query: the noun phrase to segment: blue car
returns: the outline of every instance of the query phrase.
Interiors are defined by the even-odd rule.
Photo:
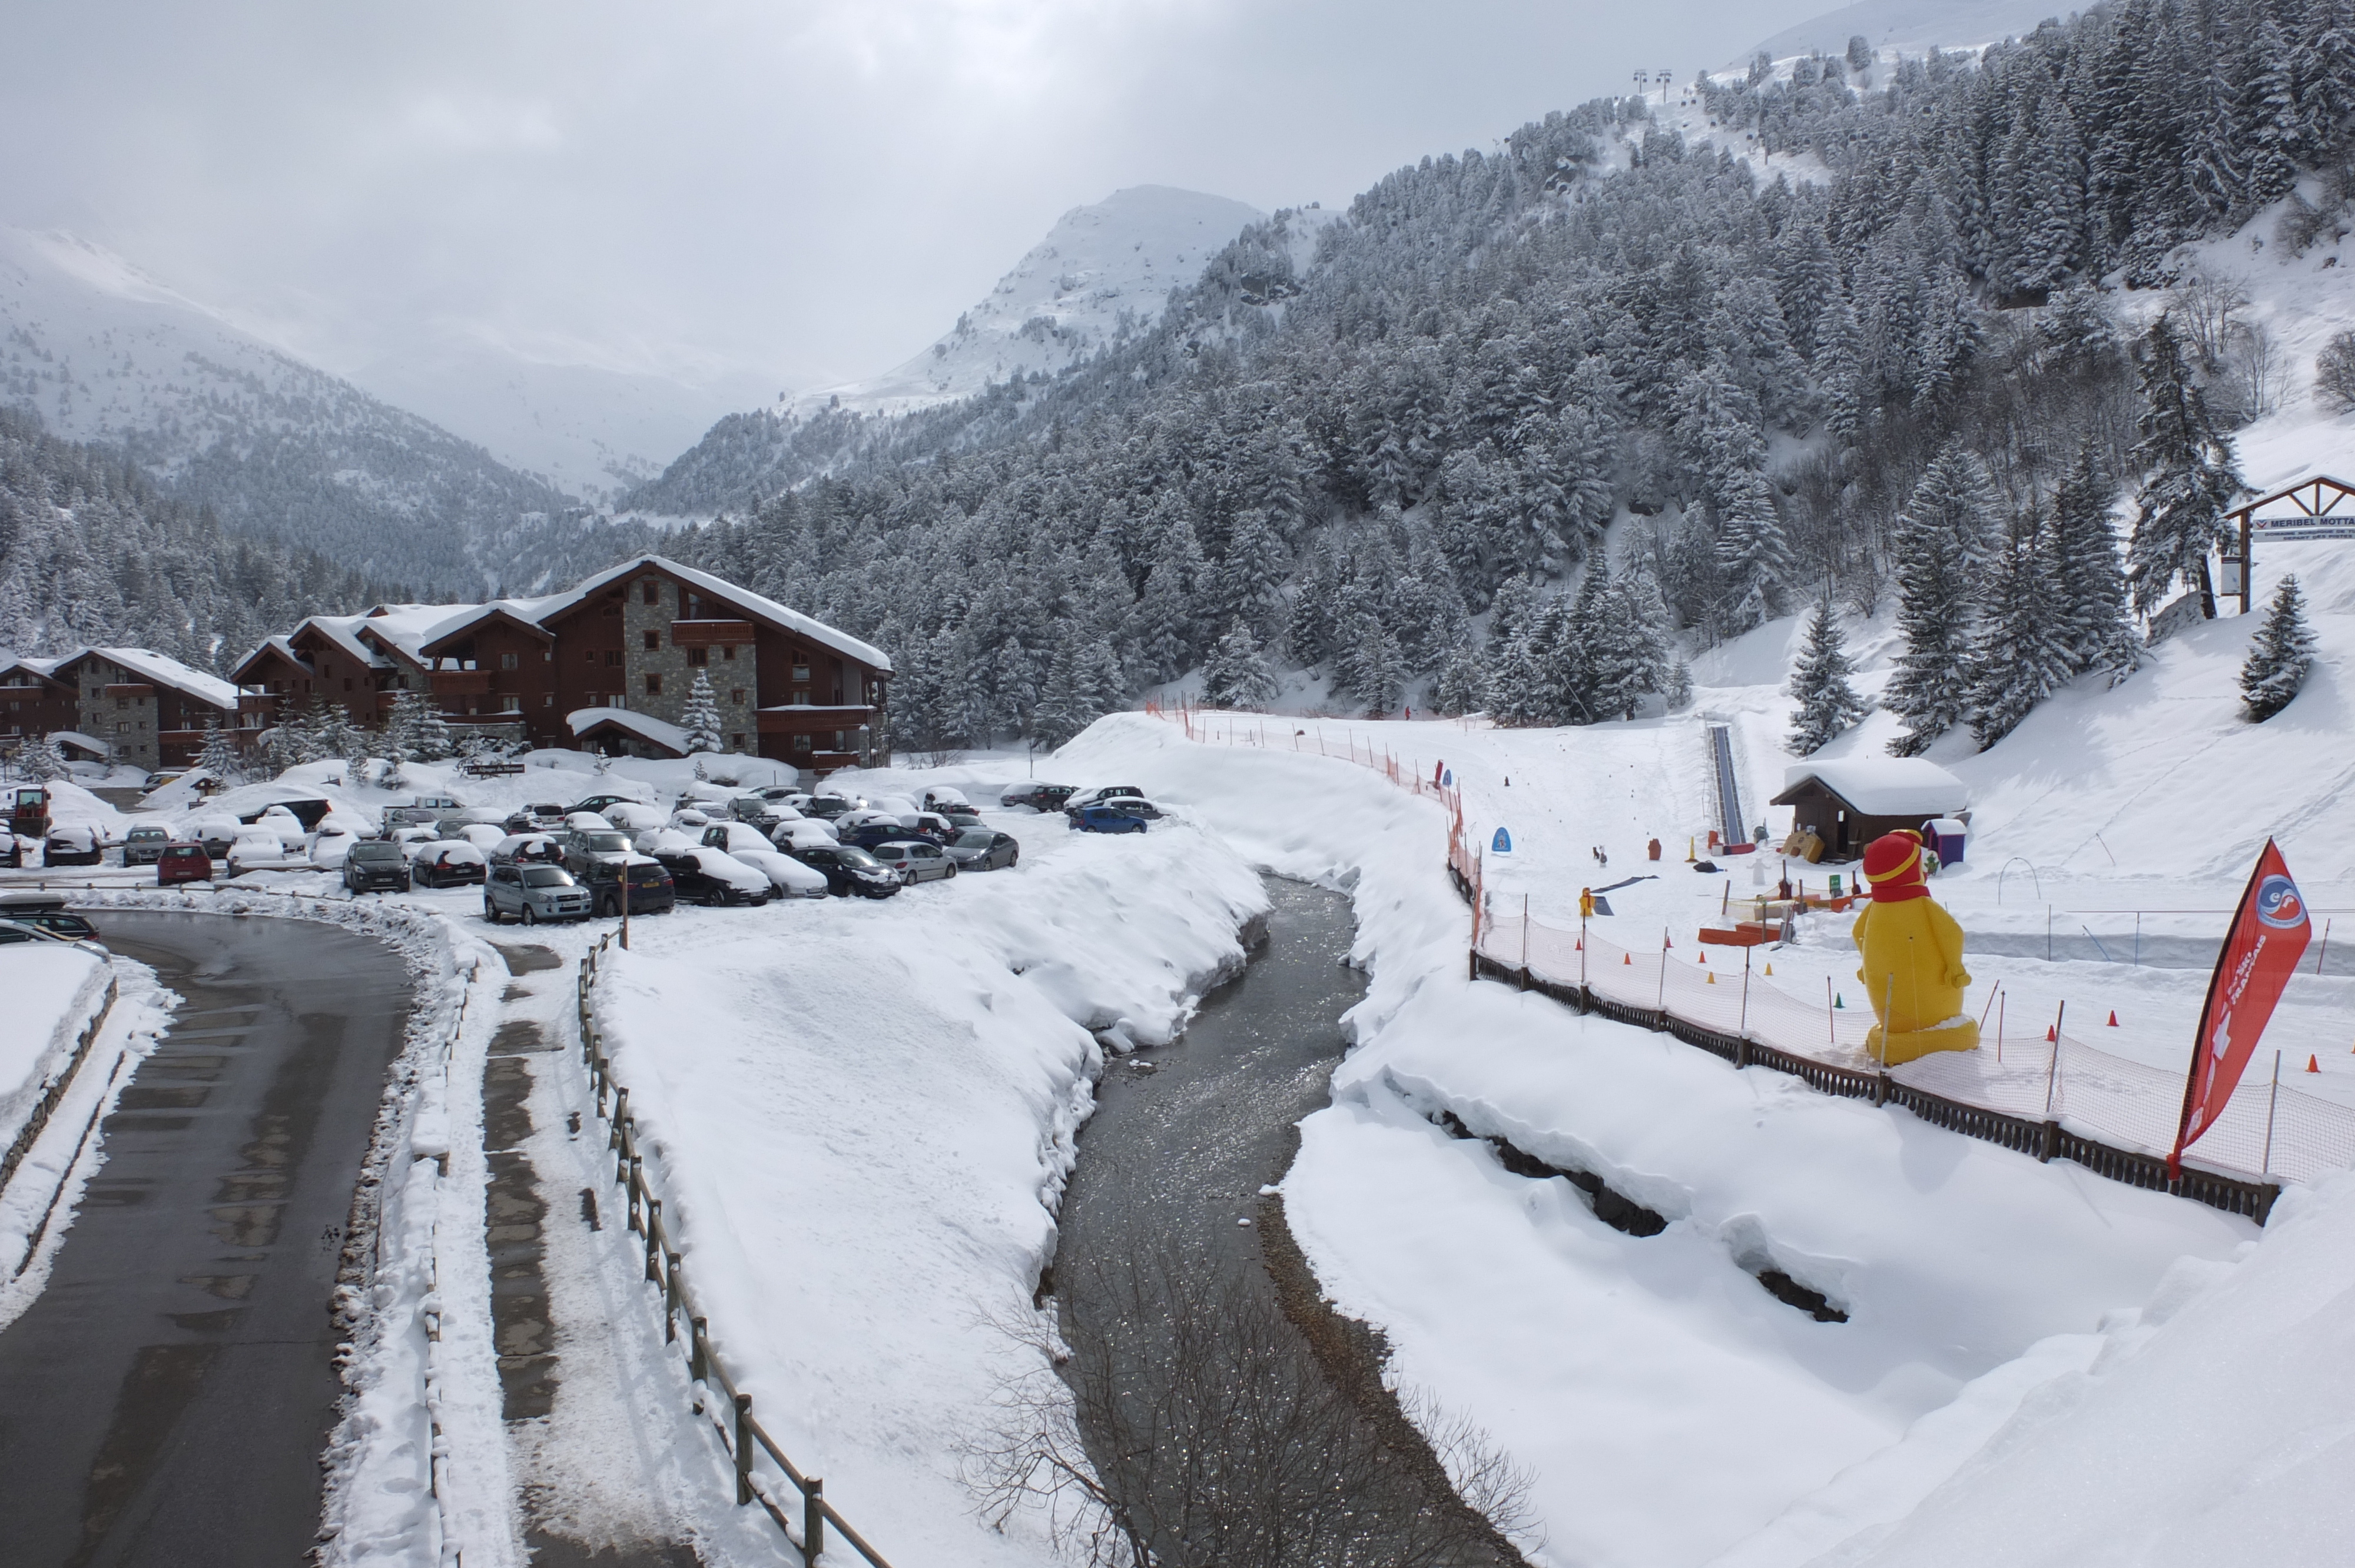
[[[1092,805],[1082,808],[1071,815],[1071,826],[1078,831],[1109,833],[1146,832],[1149,825],[1144,819],[1110,807]]]

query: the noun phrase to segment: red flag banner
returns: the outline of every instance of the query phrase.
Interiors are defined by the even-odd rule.
[[[2213,976],[2203,1008],[2177,1141],[2169,1159],[2169,1177],[2179,1175],[2181,1153],[2214,1125],[2225,1108],[2312,932],[2307,910],[2275,842],[2267,840],[2237,910]]]

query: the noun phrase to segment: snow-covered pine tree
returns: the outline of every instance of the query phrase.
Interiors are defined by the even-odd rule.
[[[2207,556],[2224,535],[2224,510],[2243,488],[2230,440],[2217,429],[2197,384],[2181,339],[2169,315],[2162,312],[2144,335],[2137,350],[2143,407],[2133,460],[2142,475],[2128,556],[2128,574],[2135,609],[2147,616],[2158,608],[2175,581],[2199,591],[2203,617],[2213,620],[2216,609]]]
[[[1056,645],[1038,705],[1032,714],[1033,733],[1041,745],[1057,748],[1119,704],[1122,682],[1118,662],[1108,638],[1089,622],[1075,623]]]
[[[2092,442],[2085,442],[2071,472],[2058,487],[2052,524],[2048,533],[2049,568],[2056,598],[2056,626],[2068,654],[2072,673],[2105,671],[2113,686],[2138,667],[2143,646],[2127,609],[2126,588],[2110,519],[2108,482]]]
[[[1289,553],[1265,511],[1252,507],[1238,514],[1231,527],[1226,552],[1211,576],[1210,611],[1220,617],[1218,624],[1230,626],[1239,617],[1262,649],[1273,644],[1284,635],[1290,616],[1280,588],[1290,564]]]
[[[1949,444],[1933,461],[1910,497],[1892,540],[1899,583],[1898,628],[1907,644],[1882,701],[1907,722],[1907,732],[1890,746],[1897,755],[1915,755],[1966,717],[1969,711],[1970,675],[1987,536],[1994,503],[1977,461],[1957,444]]]
[[[1856,693],[1849,681],[1855,670],[1845,651],[1845,635],[1828,598],[1818,600],[1810,617],[1802,651],[1794,669],[1787,692],[1800,705],[1793,715],[1793,729],[1785,742],[1793,753],[1803,757],[1812,755],[1835,736],[1856,725],[1870,709],[1870,704]]]
[[[724,739],[715,693],[707,670],[698,670],[681,716],[681,726],[686,732],[685,739],[689,753],[718,752],[723,748]]]
[[[203,746],[196,764],[199,769],[223,785],[231,785],[242,780],[243,770],[231,739],[230,732],[222,726],[217,717],[208,720]]]
[[[1213,706],[1247,710],[1262,709],[1273,700],[1277,690],[1277,682],[1247,621],[1238,614],[1212,651],[1204,669],[1205,700]]]
[[[415,730],[415,743],[418,759],[435,763],[446,759],[454,753],[455,744],[452,730],[438,704],[427,698],[420,702]]]
[[[1452,717],[1484,710],[1488,703],[1487,678],[1478,652],[1467,643],[1454,649],[1443,662],[1431,698],[1436,712]]]
[[[1407,669],[1397,638],[1373,615],[1359,618],[1357,643],[1348,662],[1348,685],[1363,701],[1369,716],[1383,716],[1397,710],[1401,701]]]
[[[1971,666],[1971,727],[1982,751],[1998,741],[2073,673],[2071,656],[2061,629],[2059,595],[2045,531],[2031,520],[2017,530],[1994,564],[1987,597],[1988,613],[1982,625]]]
[[[1780,613],[1784,588],[1795,567],[1772,496],[1771,488],[1762,473],[1748,471],[1732,485],[1728,512],[1721,526],[1718,550],[1725,570],[1731,601],[1726,619],[1726,630],[1736,634],[1748,630]]]
[[[1689,706],[1694,697],[1694,684],[1688,662],[1680,654],[1673,661],[1663,694],[1665,706],[1670,712],[1679,712]]]
[[[2303,596],[2294,575],[2283,577],[2242,668],[2240,684],[2250,720],[2262,723],[2282,711],[2296,695],[2312,664],[2316,640],[2305,618]]]
[[[1594,702],[1597,717],[1636,718],[1644,696],[1660,692],[1666,681],[1668,657],[1667,610],[1656,582],[1640,560],[1611,579],[1603,596],[1602,621],[1593,631]]]
[[[32,783],[44,784],[64,776],[67,772],[65,761],[52,738],[46,736],[29,736],[18,746],[15,760],[15,767],[20,777]]]

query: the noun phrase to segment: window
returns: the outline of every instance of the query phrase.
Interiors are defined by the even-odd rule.
[[[745,691],[741,688],[732,688],[730,699],[732,705],[742,705],[745,700]]]
[[[544,694],[543,698],[543,707],[552,707],[553,700],[553,694]]]
[[[118,711],[127,710],[130,701],[126,698],[117,697],[115,701],[115,706]]]
[[[648,605],[659,605],[661,601],[661,584],[658,579],[649,578],[642,581],[643,602]]]
[[[645,695],[657,696],[663,694],[663,678],[659,673],[648,673],[644,677]]]
[[[115,732],[119,735],[130,734],[131,726],[127,721],[118,721],[115,726]]]
[[[604,652],[604,665],[609,668],[620,668],[623,662],[622,650],[613,649]]]
[[[745,741],[744,735],[738,733],[730,736],[730,749],[740,751],[743,749]]]
[[[690,666],[698,667],[707,666],[709,662],[709,649],[702,647],[695,647],[687,650],[687,662]]]
[[[584,656],[587,662],[593,666],[598,662],[598,651],[592,649],[584,651]]]
[[[347,693],[353,690],[354,683],[352,678],[346,677],[342,681],[343,690]]]
[[[723,660],[731,661],[736,658],[736,646],[731,644],[722,646],[722,652]]]
[[[813,737],[807,734],[798,734],[793,736],[792,749],[797,753],[809,753],[813,747]]]
[[[517,670],[519,666],[518,655],[513,652],[506,652],[500,655],[500,668],[508,671]],[[405,688],[408,682],[404,679],[403,683]]]
[[[646,630],[642,634],[644,652],[658,652],[660,648],[660,632],[655,630]]]
[[[791,679],[797,683],[805,683],[809,681],[811,677],[810,666],[805,662],[797,662],[792,666]]]

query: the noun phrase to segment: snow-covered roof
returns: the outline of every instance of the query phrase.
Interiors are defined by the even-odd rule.
[[[1932,818],[1967,807],[1969,792],[1960,779],[1936,765],[1921,758],[1866,758],[1830,761],[1811,761],[1787,767],[1785,789],[1774,803],[1786,803],[1788,795],[1811,779],[1818,781],[1856,810],[1869,816]]]
[[[103,657],[150,683],[170,687],[225,711],[235,712],[240,693],[234,684],[212,674],[197,670],[167,655],[139,648],[85,646],[49,661],[18,661],[25,667],[48,675],[90,655]]]
[[[293,647],[288,634],[272,634],[240,660],[233,669],[233,673],[241,677],[253,662],[266,652],[274,652],[293,664],[306,670],[311,668],[310,662]]]
[[[667,572],[705,592],[886,674],[893,669],[887,655],[875,647],[804,614],[718,577],[656,555],[643,555],[583,580],[568,592],[537,603],[539,607],[535,619],[542,620],[579,604],[591,594],[650,567]]]
[[[612,707],[586,707],[567,714],[567,722],[577,738],[607,723],[642,739],[667,747],[681,758],[688,755],[687,733],[682,727],[632,710]]]

